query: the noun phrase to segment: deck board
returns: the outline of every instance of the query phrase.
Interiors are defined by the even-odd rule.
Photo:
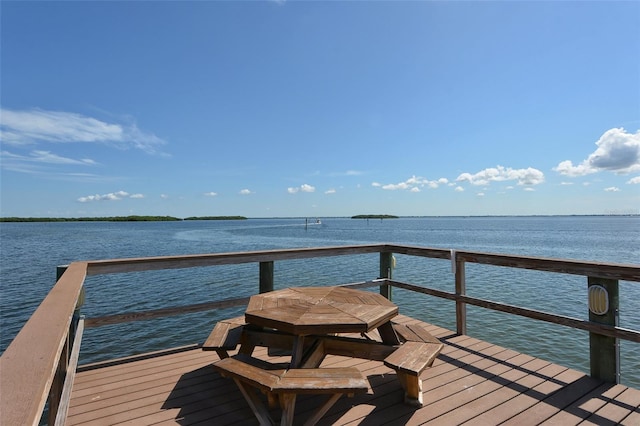
[[[430,369],[422,375],[425,406],[417,409],[403,404],[403,393],[393,370],[379,362],[328,355],[322,366],[358,368],[369,380],[370,386],[368,393],[349,398],[341,398],[323,418],[319,425],[334,425],[503,424],[523,425],[532,424],[558,425],[583,424],[640,424],[640,391],[620,385],[603,383],[577,371],[466,336],[456,335],[448,330],[422,323],[433,335],[445,342],[445,347]],[[139,357],[101,367],[97,365],[81,367],[75,379],[67,421],[67,425],[176,425],[235,425],[258,424],[234,382],[221,377],[210,365],[218,356],[213,352],[205,352],[196,347],[163,355]],[[296,405],[296,419],[304,420],[325,396],[301,395]],[[267,358],[266,350],[259,348],[254,355]],[[400,315],[399,320],[407,323],[418,321]],[[283,358],[271,358],[272,362],[287,361]]]

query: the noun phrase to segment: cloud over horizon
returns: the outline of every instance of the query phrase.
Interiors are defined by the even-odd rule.
[[[537,185],[543,183],[545,179],[544,173],[537,169],[531,167],[524,169],[516,169],[508,168],[498,165],[497,167],[484,169],[474,174],[468,173],[462,173],[456,178],[456,182],[467,182],[473,185],[479,186],[484,185],[488,185],[492,182],[509,181],[517,181],[517,185]]]
[[[445,185],[449,183],[448,179],[444,178],[441,178],[437,180],[429,180],[422,177],[418,177],[414,175],[404,181],[393,184],[382,184],[377,182],[373,182],[372,186],[381,188],[385,190],[406,190],[412,192],[420,192],[422,188],[426,187],[432,189],[436,189],[441,185]]]
[[[311,193],[315,192],[316,188],[314,186],[307,184],[303,184],[299,187],[291,187],[287,188],[287,192],[291,194],[294,194],[300,192],[304,192]]]
[[[597,149],[579,164],[574,166],[572,160],[566,160],[559,163],[553,170],[563,175],[571,177],[577,177],[595,173],[602,171],[609,171],[619,174],[625,174],[640,171],[640,129],[634,133],[629,133],[623,128],[612,128],[604,133],[596,143]]]
[[[114,201],[121,200],[127,198],[136,199],[140,199],[144,198],[144,194],[130,194],[125,191],[118,191],[113,193],[103,194],[102,195],[98,194],[81,197],[77,199],[78,202],[85,203],[95,201]]]

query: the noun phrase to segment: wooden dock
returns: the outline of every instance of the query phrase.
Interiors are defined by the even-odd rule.
[[[433,366],[423,374],[424,406],[420,409],[403,404],[403,393],[394,371],[379,362],[333,356],[328,356],[322,366],[351,366],[359,368],[370,383],[369,393],[342,399],[320,420],[320,425],[411,425],[422,424],[455,425],[461,424],[486,425],[507,424],[528,425],[617,424],[640,426],[640,390],[596,380],[583,373],[441,328],[422,323],[446,345]],[[257,424],[255,417],[233,381],[220,377],[209,364],[217,359],[216,353],[202,351],[198,346],[80,367],[75,378],[66,424],[112,425],[117,424],[139,425],[164,424],[197,425],[234,425]],[[304,421],[323,396],[300,396],[296,408],[296,421]],[[266,349],[260,347],[254,354],[258,357],[267,357]],[[399,316],[400,322],[419,322],[411,318]],[[271,413],[275,419],[279,415],[277,410]]]

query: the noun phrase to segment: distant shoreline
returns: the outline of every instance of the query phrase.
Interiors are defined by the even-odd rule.
[[[379,215],[373,214],[371,215],[357,215],[350,217],[353,219],[396,219],[400,217],[398,216],[385,214]]]
[[[112,217],[91,217],[71,218],[29,217],[12,217],[0,218],[0,222],[128,222],[171,221],[204,220],[245,220],[248,218],[241,216],[212,216],[180,218],[169,216],[116,216]]]
[[[260,217],[250,218],[243,216],[207,216],[180,218],[169,216],[137,216],[92,217],[67,218],[45,217],[0,217],[0,222],[9,223],[61,222],[157,222],[209,220],[245,220],[252,219],[256,220],[267,219],[304,219],[304,217]],[[326,218],[345,219],[396,219],[400,218],[409,219],[432,218],[497,218],[552,217],[639,217],[640,214],[634,213],[627,214],[589,214],[543,215],[450,215],[416,216],[374,215],[334,216]]]

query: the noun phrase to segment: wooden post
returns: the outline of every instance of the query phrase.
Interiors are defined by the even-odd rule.
[[[67,374],[70,352],[70,337],[68,333],[57,367],[55,374],[49,393],[48,399],[49,403],[48,412],[48,424],[51,425],[55,424],[55,420],[60,406],[62,393],[64,386],[64,382]]]
[[[260,262],[259,292],[260,293],[264,293],[269,292],[274,290],[274,261],[269,261],[267,262]]]
[[[74,339],[81,313],[81,307],[84,302],[84,293],[85,291],[83,286],[73,314],[70,331],[70,344],[73,345]],[[69,265],[63,265],[56,268],[56,281],[60,279],[67,269]]]
[[[452,264],[454,264],[455,272],[455,294],[458,296],[462,296],[466,295],[466,287],[465,264],[464,260],[459,260],[455,258],[455,251],[452,250]],[[459,335],[467,335],[466,308],[466,304],[456,300],[456,330]]]
[[[389,252],[380,252],[380,278],[386,278],[390,280],[392,279],[393,261],[393,253]],[[388,300],[392,300],[392,287],[386,284],[380,285],[380,294],[387,298]]]
[[[55,421],[59,406],[65,379],[67,371],[70,352],[70,347],[72,343],[72,336],[76,327],[75,319],[75,313],[70,326],[70,327],[56,370],[49,392],[48,399],[49,404],[48,411],[48,424],[55,424]],[[56,282],[60,279],[69,266],[67,265],[56,267]]]
[[[620,383],[620,359],[619,342],[617,338],[602,335],[590,332],[590,364],[591,376],[598,379],[613,383]],[[589,321],[612,326],[617,326],[619,322],[619,292],[618,281],[613,279],[604,279],[592,277],[588,277],[588,288],[597,285],[602,287],[606,290],[608,299],[608,309],[606,313],[599,315],[589,310]]]

